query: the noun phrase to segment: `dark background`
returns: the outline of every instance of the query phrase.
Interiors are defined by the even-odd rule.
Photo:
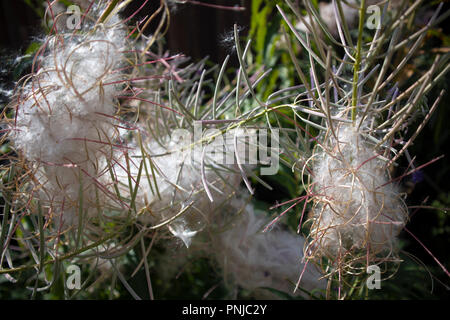
[[[235,23],[242,27],[244,35],[249,29],[251,0],[199,0],[202,2],[231,7],[235,5],[245,7],[245,11],[235,11],[208,7],[197,4],[175,4],[175,10],[171,13],[170,26],[166,37],[168,49],[173,53],[182,53],[196,60],[209,56],[211,60],[217,63],[224,59],[229,49],[222,42],[223,37],[231,32]],[[42,36],[41,19],[24,0],[1,0],[0,5],[0,48],[18,51],[26,49],[34,37]],[[158,9],[159,1],[150,0],[148,5],[136,15],[136,19],[142,18]],[[133,1],[127,9],[124,16],[137,10],[143,1]],[[38,3],[41,1],[35,0],[31,3]]]

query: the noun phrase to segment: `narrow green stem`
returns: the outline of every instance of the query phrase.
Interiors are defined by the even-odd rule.
[[[110,4],[108,6],[103,13],[97,22],[98,23],[103,23],[117,5],[119,1],[120,0],[111,0]]]
[[[361,0],[359,16],[358,39],[357,44],[355,61],[354,68],[354,72],[352,90],[352,100],[351,119],[355,125],[356,115],[357,100],[358,90],[359,74],[361,62],[362,35],[365,17],[365,0]]]
[[[202,143],[206,142],[208,143],[212,141],[216,138],[226,133],[231,130],[239,127],[247,123],[265,115],[270,112],[282,108],[290,108],[290,105],[281,105],[269,108],[264,110],[253,116],[234,123],[228,127],[224,129],[217,131],[217,132],[192,143],[187,146],[183,146],[179,149],[171,151],[173,152],[177,151],[182,152],[189,150],[193,148],[197,145],[202,145]]]

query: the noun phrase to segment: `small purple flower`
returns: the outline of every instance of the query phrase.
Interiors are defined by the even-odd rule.
[[[412,182],[416,184],[417,183],[421,182],[423,180],[424,176],[423,172],[420,170],[415,171],[412,175],[412,179],[411,177]]]

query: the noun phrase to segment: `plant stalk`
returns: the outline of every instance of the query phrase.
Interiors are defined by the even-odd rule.
[[[98,23],[103,23],[106,19],[111,13],[117,5],[119,1],[120,0],[111,0],[110,4],[108,6],[103,13],[97,22]]]
[[[351,118],[354,126],[356,120],[356,110],[358,101],[358,90],[359,74],[361,62],[362,35],[365,17],[365,0],[361,0],[359,16],[358,38],[357,42],[355,62],[354,66],[354,70],[352,90],[352,99]]]

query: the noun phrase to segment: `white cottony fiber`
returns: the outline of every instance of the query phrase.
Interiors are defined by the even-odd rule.
[[[391,183],[385,168],[385,162],[381,160],[373,148],[351,124],[341,124],[334,129],[338,140],[331,133],[322,146],[324,150],[316,153],[314,160],[314,174],[313,178],[315,203],[313,223],[310,235],[312,241],[309,248],[314,253],[316,249],[323,255],[334,258],[349,251],[362,250],[368,256],[380,254],[389,255],[395,251],[396,237],[406,222],[407,216],[407,211],[397,187]]]
[[[40,197],[44,204],[53,207],[60,207],[64,204],[66,215],[65,220],[70,224],[72,208],[79,202],[81,180],[84,197],[84,204],[88,208],[91,202],[95,202],[95,191],[93,187],[101,171],[100,164],[105,156],[111,158],[113,141],[117,135],[114,120],[116,97],[121,91],[120,87],[113,83],[123,79],[123,74],[114,71],[124,63],[125,33],[119,22],[119,17],[114,16],[105,24],[93,28],[92,24],[85,23],[83,29],[77,33],[61,33],[47,37],[44,45],[45,49],[37,61],[38,71],[31,76],[19,94],[13,130],[11,138],[15,146],[36,169],[36,177],[40,185]],[[94,8],[91,12],[99,12],[99,8]]]
[[[186,208],[184,213],[168,225],[169,229],[173,235],[181,239],[186,246],[190,245],[193,236],[204,227],[213,214],[217,210],[240,183],[240,176],[232,172],[230,168],[222,168],[216,163],[214,158],[206,158],[204,165],[204,178],[210,190],[213,201],[207,195],[202,178],[201,149],[195,150],[187,149],[181,152],[181,147],[188,147],[169,137],[161,137],[161,140],[167,142],[162,145],[155,141],[148,142],[145,148],[147,154],[145,158],[148,176],[143,168],[135,201],[140,220],[147,223],[156,224],[173,217]],[[121,166],[115,166],[114,170],[121,187],[121,195],[129,195],[129,176],[133,177],[132,185],[134,190],[140,164],[143,159],[143,152],[139,147],[129,152],[130,167],[128,172],[125,155],[119,159]],[[221,179],[217,172],[226,178],[226,182]]]
[[[310,291],[317,289],[324,289],[326,283],[320,279],[321,275],[313,264],[304,265],[302,251],[305,241],[303,237],[288,230],[277,227],[263,233],[264,228],[270,221],[263,212],[258,212],[248,203],[240,217],[234,220],[228,230],[219,235],[214,249],[226,276],[230,277],[240,286],[248,290],[254,290],[262,288],[272,288],[289,294],[293,294],[297,281],[305,267],[300,284],[300,288]],[[269,297],[269,291],[263,292],[259,290],[261,295]]]

